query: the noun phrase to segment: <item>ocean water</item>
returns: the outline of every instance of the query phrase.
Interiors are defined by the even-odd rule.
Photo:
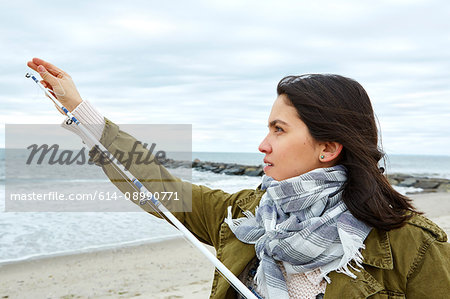
[[[406,155],[386,155],[386,169],[387,173],[397,173],[410,174],[415,176],[419,176],[450,179],[450,156]],[[221,162],[242,164],[247,165],[262,165],[263,163],[264,154],[260,153],[244,153],[198,152],[193,152],[192,155],[193,159],[199,159],[202,161]]]
[[[5,206],[5,155],[4,150],[0,148],[0,264],[48,256],[74,253],[119,247],[123,245],[145,243],[168,238],[180,237],[180,233],[173,227],[162,220],[143,212],[136,206],[136,212],[85,212],[81,213],[73,212],[4,212]],[[399,156],[390,157],[388,168],[389,173],[407,173],[423,176],[450,178],[450,157],[422,156]],[[192,170],[191,182],[223,190],[230,193],[249,188],[256,188],[260,182],[260,177],[232,176]],[[28,183],[22,187],[32,189],[34,185],[50,189],[56,183],[76,186],[83,185],[83,189],[93,190],[100,185],[108,186],[112,190],[116,190],[105,176],[94,173],[79,181],[75,181],[62,171],[57,175],[58,181],[48,182],[48,178],[26,177],[27,173],[17,175]],[[194,152],[191,158],[206,161],[233,163],[251,165],[258,165],[262,164],[263,155],[259,153],[218,153]],[[409,191],[402,188],[402,192]]]

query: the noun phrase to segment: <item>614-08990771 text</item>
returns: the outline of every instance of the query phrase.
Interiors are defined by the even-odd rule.
[[[162,192],[124,192],[126,193],[97,191],[90,193],[71,193],[67,194],[54,191],[43,193],[36,192],[24,193],[10,193],[10,200],[17,201],[93,201],[98,200],[102,201],[127,200],[139,200],[141,204],[145,203],[147,199],[153,198],[160,201],[179,200],[178,196],[178,192],[160,191]]]

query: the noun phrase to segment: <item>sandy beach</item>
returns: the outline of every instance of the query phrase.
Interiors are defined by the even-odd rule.
[[[22,262],[0,266],[0,298],[59,298],[63,299],[76,298],[208,298],[214,270],[210,263],[205,260],[201,254],[183,239],[174,239],[167,241],[137,246],[65,256],[61,256]],[[426,215],[450,234],[450,193],[436,193],[410,195],[418,209],[424,211]]]
[[[0,298],[157,298],[207,298],[209,294],[214,268],[204,260],[202,255],[182,238],[138,246],[126,247],[117,249],[43,259],[0,266]]]

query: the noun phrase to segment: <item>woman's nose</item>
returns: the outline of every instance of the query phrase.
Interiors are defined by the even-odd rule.
[[[272,151],[271,146],[268,140],[267,135],[260,144],[258,148],[259,151],[266,154],[271,152]]]

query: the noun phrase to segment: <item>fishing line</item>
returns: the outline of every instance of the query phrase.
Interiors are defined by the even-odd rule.
[[[58,108],[63,111],[65,115],[77,125],[82,133],[91,141],[99,154],[106,156],[107,159],[110,160],[114,170],[135,190],[141,195],[141,190],[144,189],[146,195],[150,195],[146,199],[140,200],[139,204],[142,205],[148,203],[154,209],[156,213],[176,227],[183,235],[184,239],[188,241],[195,247],[202,252],[207,259],[214,264],[216,270],[240,295],[248,299],[257,299],[254,293],[250,290],[220,261],[189,231],[159,200],[155,198],[149,190],[136,178],[111,154],[111,158],[109,152],[90,132],[84,125],[77,120],[70,111],[57,101],[51,89],[44,87],[42,84],[34,75],[27,73],[24,77],[30,78],[39,86]],[[63,90],[62,85],[58,82]]]

